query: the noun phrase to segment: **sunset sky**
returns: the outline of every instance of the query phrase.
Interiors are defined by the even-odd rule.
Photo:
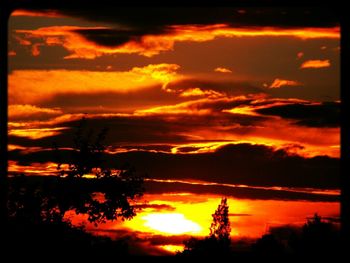
[[[133,165],[138,173],[147,175],[145,197],[138,201],[141,211],[132,221],[108,223],[98,229],[101,234],[128,236],[133,241],[135,253],[160,254],[179,249],[185,236],[192,235],[204,236],[208,234],[212,215],[223,196],[228,197],[233,238],[261,236],[269,227],[284,224],[302,224],[306,217],[316,212],[325,216],[339,217],[340,93],[340,28],[338,22],[328,10],[300,8],[296,9],[225,8],[133,8],[58,10],[15,10],[9,19],[9,84],[8,88],[9,116],[9,174],[24,173],[28,175],[47,175],[56,173],[56,161],[51,151],[53,143],[57,143],[66,163],[71,151],[74,128],[84,115],[87,119],[87,124],[96,131],[108,127],[106,161],[112,168],[126,162]],[[77,222],[84,218],[74,217]]]

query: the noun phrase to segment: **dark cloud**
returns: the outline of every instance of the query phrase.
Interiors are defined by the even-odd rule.
[[[157,151],[166,152],[170,152],[174,145],[166,145],[168,144],[161,145],[155,144],[153,145],[127,145],[122,147],[125,149],[134,150],[143,151],[141,150],[148,151]]]
[[[233,184],[243,184],[253,186],[274,186],[297,187],[306,187],[328,189],[339,189],[339,159],[326,156],[317,156],[310,159],[295,155],[288,155],[285,150],[274,150],[268,146],[245,144],[229,145],[219,148],[215,153],[187,154],[172,154],[138,151],[105,155],[106,165],[116,167],[129,162],[141,174],[147,173],[149,178],[181,180],[191,180]],[[27,165],[33,162],[55,161],[53,152],[45,151],[24,154],[19,151],[9,151],[9,159],[18,161],[23,165]],[[250,189],[237,188],[234,193],[260,192],[271,193],[268,197],[272,199],[274,195],[279,198],[283,198],[283,191],[268,192],[264,190],[254,191]],[[71,156],[69,151],[62,151],[62,162],[69,162]],[[173,190],[166,188],[175,186],[175,184],[163,185],[159,190],[165,192]],[[287,195],[309,198],[309,194],[291,193]],[[199,188],[202,189],[216,189],[218,194],[222,190],[221,186]],[[179,188],[183,191],[193,189],[192,185],[183,185]],[[227,188],[230,194],[233,188]]]
[[[32,163],[59,162],[60,159],[67,162],[67,161],[71,160],[72,156],[72,151],[68,150],[60,150],[59,153],[51,149],[44,150],[40,151],[28,152],[16,149],[8,152],[8,159],[10,160],[14,160],[18,162],[18,165],[28,166],[32,164]]]
[[[147,238],[147,240],[153,245],[182,245],[184,240],[188,239],[192,236],[188,235],[175,235],[171,236],[157,235],[153,235]]]
[[[153,7],[149,6],[137,7],[114,6],[108,5],[88,5],[84,3],[78,8],[72,8],[62,7],[58,9],[62,14],[74,17],[82,18],[89,21],[110,24],[119,29],[107,30],[103,29],[93,30],[81,30],[77,32],[90,40],[102,45],[109,46],[117,46],[132,40],[137,40],[145,34],[162,34],[173,25],[201,25],[220,24],[224,23],[234,27],[258,26],[283,27],[332,27],[339,24],[339,20],[337,12],[328,8],[316,7],[283,8],[279,7],[270,8],[254,7],[245,8],[239,7]],[[51,8],[56,5],[51,4]]]
[[[168,244],[173,244],[171,240],[176,240],[177,243],[179,239],[170,235],[168,242],[163,239],[164,242],[161,242],[161,238],[160,235],[156,235],[154,238],[152,233],[148,233],[137,231],[126,230],[120,229],[89,229],[87,230],[97,235],[101,235],[108,236],[115,240],[119,240],[128,244],[128,251],[130,255],[143,256],[168,256],[173,254],[171,253],[157,246],[157,245]],[[184,238],[189,237],[183,235],[178,238]],[[159,240],[159,242],[156,241]]]
[[[270,147],[259,145],[239,144],[226,146],[213,153],[176,155],[170,154],[138,152],[123,153],[118,155],[119,160],[128,161],[137,167],[147,172],[151,178],[176,179],[190,179],[223,183],[271,186],[306,187],[325,188],[335,188],[339,187],[339,159],[323,156],[319,156],[311,158],[304,158],[300,156],[290,156],[283,150],[275,151]]]
[[[170,255],[167,251],[162,250],[156,246],[169,245],[183,245],[184,241],[189,239],[192,237],[189,235],[161,235],[136,231],[116,229],[99,229],[97,230],[90,230],[92,233],[100,235],[107,235],[115,240],[123,240],[129,244],[129,252],[134,255],[151,255],[149,254],[158,255]],[[240,237],[235,237],[232,241],[234,251],[247,251],[255,240],[254,238]]]
[[[246,8],[224,7],[189,7],[185,8],[177,7],[134,7],[132,8],[128,7],[106,8],[98,5],[99,13],[94,9],[81,8],[78,10],[61,10],[62,13],[70,15],[84,18],[88,20],[126,25],[136,28],[154,29],[153,32],[160,26],[180,25],[191,24],[203,24],[228,23],[233,26],[276,26],[289,27],[308,26],[313,27],[317,26],[322,27],[334,26],[340,23],[336,13],[329,9],[317,7],[307,8],[281,8],[277,7],[273,8],[266,8],[252,7]]]
[[[149,33],[156,33],[150,29],[150,31],[146,30],[126,30],[106,29],[79,29],[73,31],[83,36],[87,39],[94,42],[104,46],[111,47],[116,47],[130,41],[134,41],[139,42],[142,36]],[[164,33],[166,30],[159,30],[158,33]]]
[[[237,96],[260,93],[263,93],[263,90],[246,82],[220,81],[193,79],[187,79],[180,81],[172,82],[168,84],[168,88],[177,91],[177,94],[167,92],[161,89],[161,85],[150,86],[140,90],[134,91],[130,91],[126,93],[100,92],[92,94],[77,94],[72,91],[72,93],[58,94],[38,104],[40,107],[58,107],[63,108],[68,112],[81,112],[82,110],[89,111],[89,107],[92,113],[101,112],[129,112],[141,108],[149,108],[155,105],[159,105],[160,100],[163,105],[171,105],[187,101],[191,99],[187,97],[179,97],[180,91],[196,87],[206,90],[212,90],[224,93],[230,96]],[[199,109],[211,107],[214,110],[229,109],[233,107],[238,106],[244,103],[248,103],[254,99],[249,98],[231,102],[217,101],[209,101],[198,104]],[[97,107],[104,106],[99,110]],[[115,86],[116,90],[118,90],[118,86]]]
[[[72,91],[72,93],[58,94],[40,103],[39,106],[50,107],[57,107],[64,108],[66,112],[72,113],[79,112],[77,113],[83,112],[94,113],[133,112],[135,109],[151,107],[158,104],[160,100],[163,104],[171,104],[178,103],[185,100],[162,90],[161,85],[150,87],[136,91],[131,91],[127,93],[99,92],[91,94],[77,94]]]
[[[97,117],[88,119],[86,129],[92,129],[95,133],[104,128],[108,128],[110,132],[107,134],[106,145],[111,145],[115,146],[135,144],[168,144],[186,142],[190,142],[194,139],[184,135],[199,129],[206,130],[211,129],[214,131],[223,127],[238,126],[230,131],[240,134],[246,133],[253,129],[254,125],[266,119],[265,117],[255,116],[236,115],[228,113],[221,113],[221,109],[230,108],[233,102],[223,100],[218,102],[205,101],[193,104],[191,107],[198,110],[207,109],[215,111],[219,114],[197,115],[188,114],[178,115],[161,114],[154,116],[131,116]],[[75,127],[78,127],[79,121],[69,121],[56,124],[52,124],[52,127],[68,127],[60,134],[39,139],[32,139],[13,135],[9,135],[9,143],[30,147],[34,146],[51,147],[54,142],[59,143],[61,147],[68,147],[72,146],[72,141],[74,137]]]
[[[340,127],[340,103],[334,102],[325,102],[319,105],[305,104],[294,104],[278,106],[274,106],[266,108],[255,110],[259,113],[267,115],[273,115],[296,120],[295,124],[299,125],[311,127]]]
[[[98,118],[88,121],[87,126],[87,130],[92,129],[95,134],[105,127],[114,132],[107,134],[106,145],[113,145],[118,146],[121,144],[140,143],[138,144],[151,143],[155,143],[159,144],[171,142],[181,142],[186,141],[186,136],[178,135],[177,131],[182,128],[177,126],[177,130],[173,130],[174,126],[170,125],[161,117],[156,117],[152,116],[152,118],[148,117],[140,117],[126,118],[122,117],[104,118]],[[38,139],[33,139],[11,135],[8,138],[10,144],[16,144],[26,146],[36,146],[51,147],[54,142],[59,143],[60,147],[71,147],[72,145],[75,131],[75,127],[78,127],[78,121],[74,121],[72,122],[60,123],[59,126],[64,127],[71,127],[62,133],[57,135]],[[189,128],[183,127],[185,130]]]
[[[219,185],[197,185],[182,183],[173,183],[151,182],[146,182],[145,184],[147,193],[159,194],[169,192],[177,193],[186,192],[197,194],[211,194],[225,196],[229,196],[235,198],[243,199],[262,200],[298,200],[320,202],[339,202],[339,196],[323,194],[317,194],[300,192],[296,192],[285,190],[260,189],[250,188],[231,187]],[[250,215],[235,215],[233,216],[248,216]]]
[[[183,245],[183,241],[188,239],[192,236],[186,234],[180,235],[162,235],[151,233],[121,229],[89,229],[89,231],[95,234],[100,235],[108,236],[115,240],[121,240],[129,244],[129,251],[131,255],[139,255],[143,256],[147,255],[160,256],[172,255],[171,253],[160,248],[159,246],[166,245]]]
[[[196,147],[179,147],[178,149],[177,147],[177,152],[180,153],[185,153],[192,152],[198,150],[198,148]]]

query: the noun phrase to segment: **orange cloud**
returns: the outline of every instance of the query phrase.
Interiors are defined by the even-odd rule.
[[[148,57],[156,55],[163,51],[168,51],[173,49],[175,42],[182,42],[186,41],[201,42],[210,41],[220,37],[232,38],[233,37],[293,37],[303,39],[312,39],[323,38],[340,39],[340,31],[339,27],[331,28],[312,28],[286,29],[270,27],[261,27],[233,28],[224,24],[218,24],[214,25],[204,26],[192,25],[170,26],[168,32],[160,35],[147,35],[141,36],[139,40],[132,39],[120,45],[112,47],[103,46],[88,40],[75,31],[80,30],[100,30],[111,29],[106,27],[88,27],[66,26],[59,26],[45,27],[34,30],[16,30],[16,34],[23,34],[27,38],[37,38],[42,39],[48,45],[60,45],[72,53],[64,58],[66,59],[77,58],[93,59],[103,55],[123,53],[130,54],[134,53]]]
[[[72,54],[65,57],[66,58],[81,58],[92,59],[102,55],[103,53],[103,48],[98,46],[94,43],[87,40],[73,31],[76,30],[81,29],[81,27],[75,26],[54,26],[50,27],[45,27],[34,30],[16,30],[16,32],[22,34],[27,38],[42,38],[48,46],[58,45],[63,47],[72,52]],[[104,29],[104,27],[84,27],[84,29]],[[107,52],[110,49],[106,49]]]
[[[269,87],[271,89],[276,88],[280,88],[284,86],[298,86],[303,85],[299,82],[291,80],[287,80],[281,79],[276,78]]]
[[[16,56],[16,52],[12,50],[8,52],[8,56]]]
[[[250,99],[261,99],[267,95],[261,94],[252,94],[230,97],[223,93],[221,93],[211,90],[190,89],[180,93],[180,95],[186,93],[185,97],[189,97],[195,94],[207,95],[207,97],[188,101],[179,103],[174,105],[169,105],[153,107],[146,109],[138,110],[133,113],[137,116],[152,115],[163,115],[170,114],[168,115],[191,114],[197,115],[216,114],[221,114],[222,111],[216,109],[215,105],[218,104],[228,104],[228,103],[244,101]]]
[[[180,93],[180,97],[186,97],[201,96],[216,97],[220,97],[224,96],[224,94],[213,90],[203,90],[199,88],[190,88],[192,89],[188,89]]]
[[[9,130],[8,134],[11,135],[22,137],[30,138],[33,139],[39,139],[56,135],[60,134],[60,132],[68,128],[39,128],[37,129],[13,129]]]
[[[66,17],[61,14],[56,13],[58,12],[52,11],[44,11],[46,12],[40,11],[34,11],[24,10],[18,9],[11,13],[11,16],[19,16],[36,17],[49,17],[53,18],[64,17]]]
[[[233,141],[227,141],[223,142],[219,141],[217,141],[212,142],[196,143],[192,143],[186,144],[186,143],[175,146],[171,149],[171,153],[174,154],[191,154],[206,153],[210,153],[214,152],[219,148],[223,146],[231,144],[239,143],[241,142]],[[185,151],[185,152],[181,149],[187,149],[185,148],[190,148],[193,150],[189,151]]]
[[[42,163],[31,163],[30,165],[26,165],[26,166],[21,165],[16,161],[9,160],[8,163],[8,171],[10,174],[13,173],[24,173],[27,175],[40,175],[44,176],[51,175],[57,175],[57,163],[50,162]]]
[[[32,44],[31,41],[30,41],[27,39],[25,39],[19,36],[15,36],[15,38],[19,43],[19,44],[24,46],[28,46]]]
[[[158,115],[176,115],[180,114],[199,115],[204,115],[212,113],[211,109],[199,109],[196,104],[198,103],[191,101],[189,102],[184,102],[179,104],[173,105],[160,106],[142,110],[138,110],[133,113],[137,116]],[[205,99],[202,101],[204,102],[207,100]]]
[[[305,148],[292,150],[303,156],[327,155],[337,157],[339,157],[339,149],[332,146],[340,144],[340,135],[339,128],[313,127],[308,127],[296,125],[294,120],[284,119],[277,116],[267,116],[262,114],[256,113],[256,110],[274,106],[298,103],[307,103],[310,105],[314,104],[306,101],[295,99],[267,99],[251,97],[251,101],[247,97],[243,98],[235,97],[223,97],[219,98],[204,98],[196,100],[184,102],[173,105],[159,106],[135,111],[133,116],[163,116],[166,118],[170,116],[178,118],[188,115],[192,116],[194,125],[193,130],[189,127],[185,130],[179,130],[178,133],[190,139],[212,141],[236,141],[261,144],[280,147],[288,143],[303,145]],[[200,147],[192,145],[190,151],[197,152],[213,149],[219,144],[214,143],[211,145],[204,145]],[[213,120],[203,125],[197,125],[196,118],[200,119],[200,116],[215,116],[219,123]],[[240,118],[247,118],[243,116],[237,114],[250,116],[254,119],[259,117],[262,119],[255,119],[259,122],[253,122],[249,125],[239,123]],[[181,146],[174,146],[171,150],[172,153],[181,153]],[[224,107],[238,101],[238,105],[229,110]],[[230,117],[224,114],[234,114],[230,122]],[[327,133],[327,140],[323,135]],[[233,121],[236,117],[238,122]],[[312,134],[311,138],[308,134]]]
[[[170,81],[177,80],[182,78],[175,73],[179,66],[175,64],[160,64],[156,65],[152,64],[144,67],[135,67],[128,71],[110,71],[106,72],[94,71],[84,71],[78,70],[74,71],[62,70],[14,70],[9,76],[9,104],[34,104],[40,101],[48,99],[57,94],[71,93],[84,94],[103,92],[125,93],[142,89],[156,85],[162,85],[164,89]]]
[[[218,25],[202,26],[194,26],[190,25],[180,26],[172,26],[176,33],[178,37],[174,40],[181,41],[188,41],[190,40],[199,42],[212,40],[217,37],[264,37],[268,36],[273,37],[294,37],[304,39],[327,38],[331,38],[340,39],[340,27],[330,28],[306,28],[288,29],[272,27],[256,27],[234,28],[224,24],[216,24]]]
[[[9,119],[20,118],[25,118],[38,116],[45,115],[53,115],[51,116],[63,114],[61,113],[63,112],[59,109],[49,108],[43,108],[32,105],[24,104],[26,105],[9,105],[8,109]]]
[[[163,63],[161,64],[151,64],[147,66],[143,67],[136,67],[132,68],[131,72],[134,73],[142,75],[141,80],[140,78],[141,83],[144,79],[144,78],[150,76],[153,80],[158,80],[163,83],[163,88],[166,88],[166,85],[175,79],[176,75],[176,71],[180,68],[180,66],[176,64],[169,64]]]
[[[330,61],[328,60],[310,60],[303,62],[301,66],[300,65],[300,69],[309,68],[321,68],[330,67]]]
[[[239,114],[255,116],[260,116],[261,114],[255,112],[255,108],[249,105],[244,105],[246,106],[242,106],[236,107],[232,109],[227,110],[223,110],[222,112],[226,112],[234,114]]]
[[[222,67],[218,67],[213,70],[216,72],[227,73],[231,73],[233,72],[229,69]]]
[[[192,115],[203,115],[212,114],[217,113],[215,114],[220,114],[220,112],[216,112],[211,106],[211,104],[222,103],[226,103],[243,100],[245,100],[248,98],[245,96],[230,97],[220,96],[218,97],[214,96],[212,97],[208,97],[189,101],[183,102],[173,105],[169,105],[153,107],[147,109],[137,110],[134,113],[135,116],[161,115],[178,115],[182,114],[187,115],[187,114]]]

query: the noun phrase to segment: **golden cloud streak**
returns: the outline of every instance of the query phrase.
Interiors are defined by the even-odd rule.
[[[244,105],[235,107],[231,109],[226,109],[222,111],[227,113],[238,114],[254,116],[262,116],[264,115],[257,112],[255,111],[257,110],[276,106],[281,106],[293,104],[295,103],[311,105],[320,105],[321,103],[314,102],[310,102],[305,100],[291,98],[280,100],[282,99],[272,99],[274,98],[268,99],[264,98],[262,99],[258,99],[251,101],[249,105]],[[268,102],[266,101],[270,102],[264,105],[258,106],[259,103]],[[272,116],[270,116],[270,118],[275,118]]]
[[[26,137],[32,139],[39,139],[47,137],[54,136],[59,134],[64,130],[68,128],[41,128],[36,129],[32,128],[34,129],[12,129],[8,131],[8,134],[11,135],[22,137]]]
[[[227,113],[238,114],[254,116],[260,116],[262,115],[256,112],[255,113],[256,108],[246,105],[248,106],[242,106],[236,107],[232,109],[227,110],[223,110],[222,112]]]
[[[38,107],[34,105],[30,105],[26,104],[25,105],[21,105],[15,104],[17,105],[9,105],[8,109],[9,119],[16,118],[23,118],[40,115],[44,114],[49,115],[59,115],[64,113],[59,109],[55,108],[46,108]]]
[[[215,72],[226,73],[231,73],[233,72],[229,69],[222,67],[218,67],[214,69]]]
[[[269,87],[271,89],[280,88],[284,86],[301,86],[302,84],[302,83],[292,80],[287,80],[276,78]]]
[[[180,93],[180,97],[192,97],[201,96],[205,96],[213,98],[218,97],[223,97],[225,94],[212,90],[203,90],[197,87],[195,88],[191,88],[184,91]]]
[[[169,33],[157,35],[144,35],[138,41],[134,40],[130,40],[123,44],[113,47],[108,47],[100,45],[88,40],[74,30],[88,29],[101,30],[110,28],[104,27],[88,27],[66,26],[56,26],[39,28],[35,30],[16,30],[16,34],[22,34],[27,38],[41,38],[49,46],[60,45],[72,53],[64,58],[66,59],[77,58],[93,59],[103,55],[123,53],[130,54],[134,53],[149,57],[156,55],[163,51],[173,50],[175,42],[183,42],[187,41],[198,42],[210,41],[220,37],[232,38],[235,37],[292,37],[299,38],[304,40],[309,39],[325,38],[336,39],[340,38],[340,27],[328,28],[300,28],[288,29],[269,27],[232,28],[224,24],[218,24],[209,26],[187,25],[177,25],[169,27]]]
[[[152,86],[161,84],[165,88],[168,83],[174,80],[181,79],[181,76],[177,75],[176,70],[181,66],[174,64],[153,64],[143,67],[135,67],[128,71],[107,71],[109,72],[75,70],[76,71],[60,70],[14,70],[9,76],[9,104],[34,104],[41,101],[49,99],[58,94],[72,93],[81,94],[91,94],[101,92],[124,93],[140,90]]]
[[[172,253],[177,253],[179,251],[183,251],[184,247],[184,245],[160,245],[157,247],[159,247],[163,249]]]
[[[225,103],[243,100],[245,100],[248,98],[254,98],[258,99],[267,96],[263,94],[250,94],[246,96],[244,95],[232,97],[227,97],[226,94],[210,90],[202,91],[190,89],[186,95],[195,94],[203,94],[207,93],[208,97],[184,102],[173,105],[169,105],[149,108],[148,109],[136,110],[133,114],[137,116],[156,115],[168,115],[191,114],[198,115],[215,114],[215,112],[211,109],[209,104],[205,109],[199,106],[212,103]],[[180,97],[182,93],[181,92]]]
[[[18,9],[11,13],[11,16],[15,16],[15,17],[19,16],[34,17],[43,17],[58,18],[65,17],[65,16],[54,11],[44,11],[46,12],[38,11],[32,11],[20,9]]]
[[[330,67],[330,65],[331,65],[329,60],[309,60],[304,62],[303,62],[301,66],[300,65],[300,69],[311,68],[323,68]]]
[[[40,163],[31,163],[30,165],[26,166],[19,165],[18,162],[10,160],[9,162],[8,160],[8,172],[11,173],[23,173],[29,175],[44,175],[42,176],[57,174],[57,164],[52,162]]]
[[[200,99],[200,100],[184,102],[179,104],[162,106],[149,108],[150,109],[136,110],[133,114],[137,116],[158,115],[177,115],[181,114],[198,115],[204,115],[212,113],[211,109],[200,109],[197,107],[197,103],[200,102],[207,102],[207,99]]]

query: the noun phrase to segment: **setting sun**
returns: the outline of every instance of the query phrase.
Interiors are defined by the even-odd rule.
[[[183,214],[175,213],[152,213],[141,218],[146,221],[145,226],[146,226],[152,229],[157,230],[164,233],[173,234],[196,233],[200,231],[201,227],[196,223],[190,220],[186,219]]]

